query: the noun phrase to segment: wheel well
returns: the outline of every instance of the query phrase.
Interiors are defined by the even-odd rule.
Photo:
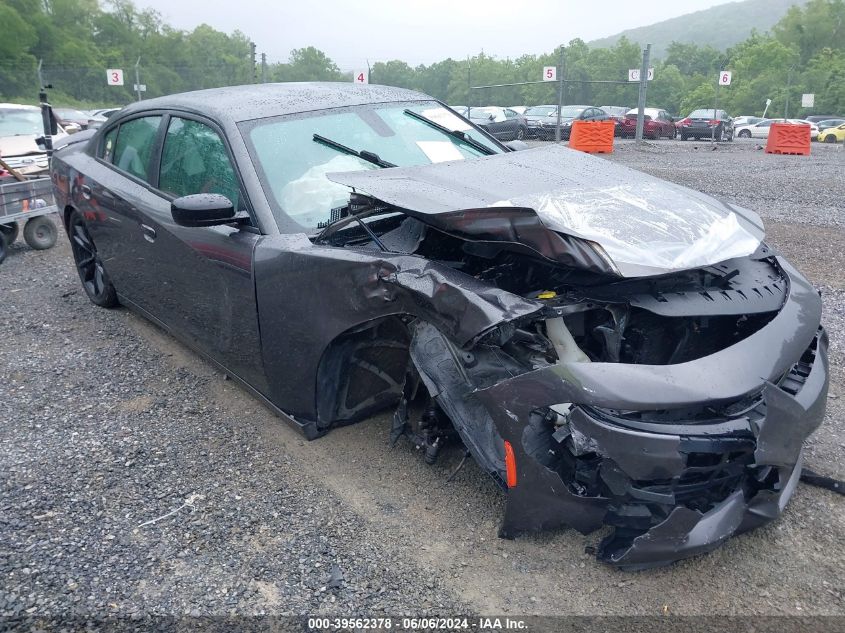
[[[317,397],[318,427],[325,429],[331,426],[356,422],[379,410],[396,405],[401,397],[408,366],[410,337],[405,321],[401,316],[389,316],[362,324],[343,333],[334,339],[323,353],[317,373],[316,393]]]
[[[69,221],[71,213],[76,209],[70,205],[66,205],[64,209],[62,214],[63,224],[64,228],[67,230],[69,225]]]

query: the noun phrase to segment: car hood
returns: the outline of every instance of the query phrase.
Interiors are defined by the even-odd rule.
[[[38,146],[35,141],[36,135],[17,135],[19,136],[0,137],[0,156],[6,157],[45,153]]]
[[[466,229],[467,222],[458,212],[472,210],[475,223],[485,221],[479,210],[490,209],[490,223],[504,222],[501,212],[507,208],[528,213],[547,230],[586,240],[600,247],[596,252],[610,259],[619,275],[626,277],[644,277],[704,266],[755,253],[765,235],[760,218],[751,211],[722,202],[704,194],[566,147],[553,146],[464,160],[444,162],[421,166],[327,174],[330,180],[351,187],[357,192],[405,210],[409,215],[440,228]],[[496,234],[498,229],[490,224],[488,233]]]

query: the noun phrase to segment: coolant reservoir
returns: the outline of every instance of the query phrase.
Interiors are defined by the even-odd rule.
[[[547,336],[555,348],[560,362],[590,362],[589,358],[578,346],[564,322],[562,316],[545,320]]]

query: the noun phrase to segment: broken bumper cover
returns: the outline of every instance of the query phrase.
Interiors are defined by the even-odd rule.
[[[617,529],[598,546],[598,558],[625,569],[645,569],[715,549],[730,536],[756,527],[780,516],[800,477],[802,442],[823,420],[828,386],[828,339],[820,325],[821,299],[807,281],[785,261],[778,260],[790,281],[790,292],[779,314],[767,326],[731,347],[695,361],[671,366],[638,366],[604,363],[566,363],[524,374],[475,392],[491,415],[502,438],[511,444],[515,455],[518,483],[510,489],[501,534],[508,537],[520,532],[571,526],[586,534],[607,524]],[[537,411],[567,402],[572,405],[556,432],[538,438]],[[690,413],[715,407],[723,414],[707,416]],[[567,469],[549,455],[565,452]]]

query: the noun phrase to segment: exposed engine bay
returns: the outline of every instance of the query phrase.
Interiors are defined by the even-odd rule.
[[[648,394],[652,402],[666,396],[665,406],[644,408],[622,398],[590,398],[591,385],[571,372],[576,366],[636,366],[649,371],[694,366],[695,361],[723,353],[767,327],[780,312],[790,292],[790,282],[777,257],[762,243],[754,254],[699,268],[643,278],[622,278],[608,269],[565,266],[511,243],[466,240],[376,200],[354,195],[355,206],[342,211],[319,238],[328,244],[366,251],[411,253],[539,305],[537,312],[503,323],[464,346],[457,345],[430,323],[406,318],[393,350],[408,344],[409,360],[399,355],[392,370],[379,358],[380,371],[391,374],[391,395],[398,399],[391,439],[407,436],[433,464],[442,446],[458,434],[472,456],[510,493],[501,535],[511,537],[522,531],[569,525],[586,533],[608,524],[616,529],[596,550],[600,559],[630,570],[650,567],[716,547],[723,539],[775,517],[795,486],[800,468],[800,440],[792,446],[786,458],[766,460],[761,445],[761,428],[782,399],[775,392],[793,396],[801,392],[819,353],[826,354],[826,335],[820,330],[791,367],[769,383],[730,399],[710,398],[674,401],[671,392]],[[817,411],[792,436],[809,433],[821,421]],[[651,385],[636,386],[636,376],[628,389],[648,393]],[[507,404],[508,398],[518,401],[522,411]]]

